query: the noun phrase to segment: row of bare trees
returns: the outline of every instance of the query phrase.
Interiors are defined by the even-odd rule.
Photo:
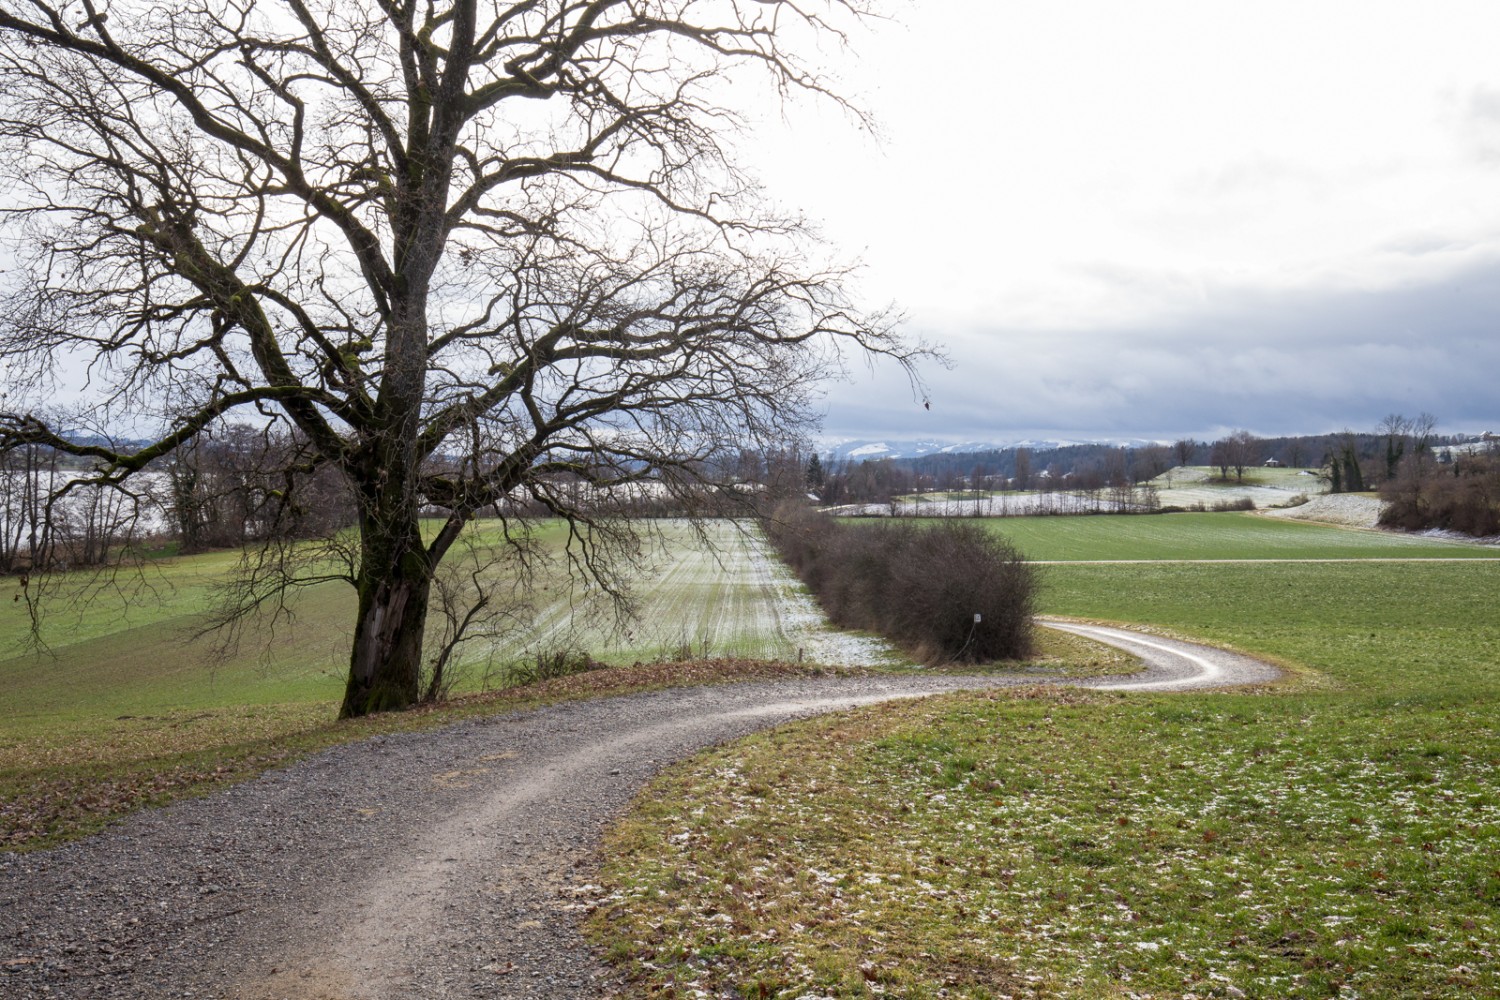
[[[1457,448],[1434,449],[1431,445],[1431,418],[1425,415],[1414,422],[1391,417],[1381,426],[1385,434],[1383,461],[1385,476],[1378,489],[1384,503],[1380,524],[1409,530],[1446,529],[1478,537],[1500,536],[1500,440],[1487,434],[1484,440]]]
[[[56,450],[38,444],[0,451],[0,574],[28,574],[42,569],[91,567],[104,564],[126,544],[148,528],[160,508],[153,496],[135,489],[123,490],[79,480],[66,468]]]
[[[1437,420],[1433,415],[1424,412],[1413,419],[1394,412],[1380,421],[1373,434],[1358,434],[1347,429],[1332,439],[1324,456],[1324,474],[1332,493],[1361,492],[1380,487],[1404,475],[1425,474],[1425,470],[1438,460],[1436,428]]]

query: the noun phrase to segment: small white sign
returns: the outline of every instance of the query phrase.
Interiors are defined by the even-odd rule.
[[[974,623],[977,624],[982,622],[982,615],[979,613],[975,613],[973,617]]]

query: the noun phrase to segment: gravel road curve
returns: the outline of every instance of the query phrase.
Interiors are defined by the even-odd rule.
[[[595,893],[593,849],[606,825],[659,768],[708,746],[786,721],[893,698],[1027,682],[1028,678],[887,676],[808,679],[671,690],[465,722],[437,732],[380,737],[333,750],[211,796],[136,815],[89,839],[46,852],[0,856],[0,995],[10,999],[405,1000],[409,998],[596,998],[608,992],[611,974],[582,941],[575,917]],[[1085,682],[1109,689],[1164,689],[1267,681],[1277,671],[1253,660],[1151,636],[1065,623],[1046,623],[1129,648],[1149,664],[1142,675]]]

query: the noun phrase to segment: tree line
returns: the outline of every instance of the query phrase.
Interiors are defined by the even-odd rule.
[[[1315,472],[1332,492],[1362,492],[1393,478],[1405,455],[1421,452],[1444,464],[1454,450],[1478,441],[1474,435],[1438,435],[1431,415],[1409,418],[1394,413],[1369,432],[1343,431],[1325,434],[1261,437],[1241,429],[1214,440],[1183,438],[1172,442],[1130,446],[1097,443],[1038,447],[1025,446],[905,458],[853,459],[826,455],[807,468],[807,487],[826,505],[888,502],[895,497],[920,493],[971,490],[1097,491],[1148,482],[1179,466],[1207,466],[1224,481],[1243,481],[1249,469],[1269,464]]]

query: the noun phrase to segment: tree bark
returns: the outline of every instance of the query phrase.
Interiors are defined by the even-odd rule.
[[[378,495],[360,512],[361,557],[357,575],[358,611],[345,697],[339,714],[342,719],[376,712],[409,707],[419,701],[423,641],[434,563],[422,543],[416,504],[399,496],[405,492],[396,487],[397,501]]]

